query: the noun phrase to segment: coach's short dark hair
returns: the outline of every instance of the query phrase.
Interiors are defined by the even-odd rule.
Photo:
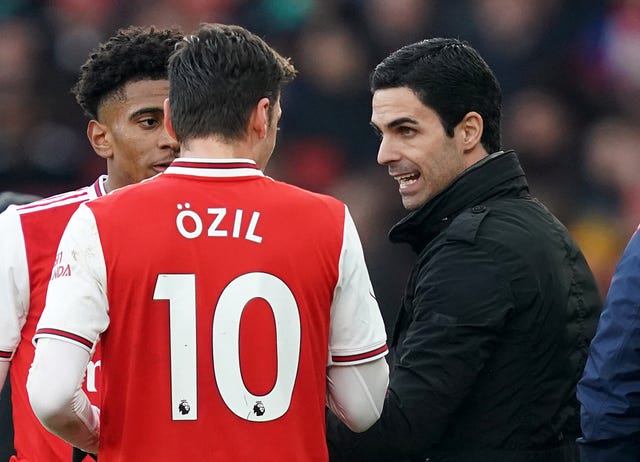
[[[238,25],[204,24],[193,35],[186,37],[177,47],[176,53],[171,57],[169,65],[170,90],[169,94],[171,123],[179,142],[214,135],[231,140],[240,138],[244,135],[251,111],[262,97],[269,98],[272,108],[278,99],[283,85],[295,78],[296,70],[291,63],[268,45],[259,37]]]
[[[415,93],[422,103],[437,113],[447,134],[452,137],[454,128],[469,111],[476,111],[483,117],[484,127],[481,143],[489,153],[499,151],[501,144],[501,131],[500,127],[502,96],[499,84],[493,72],[477,51],[464,41],[452,38],[432,38],[405,46],[396,51],[383,60],[374,70],[370,79],[371,91],[388,88],[407,87]]]
[[[176,45],[184,36],[178,29],[158,29],[152,26],[147,28],[132,26],[117,31],[115,35],[99,45],[93,52],[82,66],[79,79],[71,91],[75,96],[77,102],[89,117],[97,119],[100,106],[107,99],[117,94],[127,83],[145,80],[162,80],[168,78],[167,70],[168,60]]]

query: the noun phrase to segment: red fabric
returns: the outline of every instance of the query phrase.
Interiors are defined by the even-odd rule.
[[[88,204],[95,216],[106,262],[110,325],[102,337],[103,383],[100,460],[104,462],[143,460],[328,461],[325,439],[325,388],[331,301],[338,277],[345,213],[343,203],[262,177],[211,178],[176,176],[166,173],[143,185],[134,185]],[[289,289],[297,305],[301,335],[298,367],[293,369],[295,383],[287,411],[275,420],[253,421],[261,412],[259,398],[246,416],[236,415],[221,395],[220,386],[232,380],[230,374],[215,375],[215,362],[237,353],[244,382],[239,382],[255,395],[269,394],[280,380],[275,370],[285,359],[275,349],[276,338],[289,338],[295,323],[276,326],[276,313],[283,313],[281,297],[266,294],[266,286],[280,286],[278,280]],[[172,400],[170,330],[173,323],[191,309],[196,312],[197,403],[187,400],[188,416],[197,411],[198,420],[172,420],[172,413],[186,404],[178,397]],[[221,293],[239,283],[241,291],[230,299],[231,312],[241,312],[238,340],[227,340],[231,348],[214,351],[212,327],[221,317]],[[170,300],[155,296],[161,273],[173,282],[175,275],[193,275],[196,295],[195,309],[188,304],[190,289],[175,296],[186,305],[170,319]],[[241,284],[243,275],[260,273],[256,280],[266,282]],[[199,232],[197,220],[185,212],[195,213],[203,224]],[[182,373],[185,378],[194,372],[185,366]],[[273,411],[273,405],[267,403],[264,416]],[[190,238],[178,232],[178,221]],[[238,302],[245,295],[251,303]],[[233,328],[223,334],[233,336]]]
[[[10,369],[14,430],[14,446],[20,461],[70,462],[72,451],[71,446],[49,432],[41,425],[30,406],[26,388],[28,374],[34,355],[33,337],[37,323],[44,308],[48,284],[55,261],[58,244],[68,220],[80,204],[90,198],[87,187],[85,189],[42,200],[19,208],[27,213],[20,213],[29,270],[30,284],[30,304],[26,322],[21,332],[21,340],[13,358]],[[99,399],[98,392],[88,392],[87,394],[92,403],[97,403]],[[94,364],[99,361],[99,351],[91,360]],[[96,387],[99,379],[99,366],[96,371],[95,381]],[[66,203],[72,198],[78,199],[70,203]],[[49,204],[46,208],[42,204]]]

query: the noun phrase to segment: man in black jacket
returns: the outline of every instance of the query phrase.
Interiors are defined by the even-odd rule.
[[[601,304],[595,280],[581,252],[565,228],[541,203],[530,195],[525,176],[514,151],[500,151],[501,92],[493,72],[473,48],[461,40],[428,39],[399,49],[379,64],[372,75],[372,125],[381,138],[377,160],[397,182],[404,207],[411,212],[390,230],[391,241],[406,243],[419,255],[410,276],[391,340],[393,355],[389,389],[380,420],[366,432],[355,435],[329,415],[328,438],[332,461],[531,462],[577,461],[576,439],[580,430],[575,388],[585,362],[588,345],[594,333]]]

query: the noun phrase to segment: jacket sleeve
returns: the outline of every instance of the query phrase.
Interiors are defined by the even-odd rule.
[[[595,442],[587,442],[582,438],[578,439],[581,462],[637,462],[640,451],[640,435],[633,435],[627,437],[603,440]]]
[[[615,271],[593,341],[590,346],[589,354],[583,375],[577,387],[577,395],[581,405],[581,424],[583,436],[579,441],[583,461],[624,461],[615,455],[630,451],[633,455],[638,449],[640,440],[640,271],[640,234],[636,231],[621,258]]]
[[[508,314],[514,305],[507,276],[504,270],[481,245],[455,241],[448,243],[419,271],[413,295],[411,319],[401,345],[397,347],[400,352],[390,376],[390,386],[380,420],[367,431],[356,435],[330,417],[327,425],[331,461],[379,461],[398,460],[402,457],[424,457],[429,447],[439,440],[451,418],[474,384],[476,378],[494,349]]]

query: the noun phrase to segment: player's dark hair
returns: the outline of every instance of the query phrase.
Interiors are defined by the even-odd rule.
[[[169,69],[170,90],[169,94],[171,123],[179,142],[214,135],[230,140],[243,138],[251,111],[262,97],[270,98],[270,112],[278,100],[283,85],[294,79],[296,71],[290,61],[275,51],[260,38],[240,26],[216,24],[203,24],[193,35],[186,37],[177,47],[176,53],[170,58]]]
[[[88,116],[94,119],[98,119],[98,111],[104,101],[118,94],[127,83],[145,80],[161,80],[168,79],[167,66],[169,57],[175,49],[176,44],[183,38],[183,34],[177,29],[157,29],[153,26],[146,28],[133,26],[116,31],[117,33],[97,47],[82,66],[79,79],[71,91],[75,96],[76,100]]]
[[[456,126],[469,111],[476,111],[483,117],[484,127],[481,142],[488,153],[499,151],[501,144],[501,131],[500,127],[502,96],[499,84],[493,72],[477,51],[464,41],[451,38],[432,38],[405,46],[396,51],[383,60],[374,70],[370,78],[370,87],[372,92],[381,89],[401,87],[409,87],[423,103],[437,113],[448,136],[452,137]]]

